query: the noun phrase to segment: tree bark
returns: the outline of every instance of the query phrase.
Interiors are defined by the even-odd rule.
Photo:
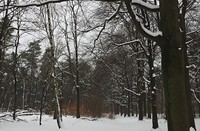
[[[52,60],[51,65],[51,75],[53,82],[54,91],[55,99],[55,106],[56,110],[55,108],[57,122],[58,128],[61,128],[61,117],[60,108],[59,97],[59,93],[58,84],[56,78],[57,78],[56,69],[55,64],[56,66],[55,50],[55,46],[53,32],[51,21],[50,15],[51,16],[50,10],[48,5],[47,3],[46,10],[47,8],[48,29],[48,36],[51,48],[51,62]]]
[[[17,102],[17,84],[18,86],[17,74],[18,74],[17,70],[18,66],[17,68],[18,58],[18,49],[20,37],[20,29],[21,23],[20,21],[19,10],[17,10],[17,33],[16,35],[17,37],[15,41],[15,50],[13,56],[14,54],[13,58],[14,57],[13,69],[14,85],[14,100],[13,115],[13,120],[16,120],[16,116]]]
[[[39,125],[43,125],[42,124],[41,120],[42,122],[42,116],[44,105],[45,99],[43,98],[45,98],[48,87],[49,86],[47,82],[45,81],[43,86],[42,89],[42,93],[40,101],[40,112]]]
[[[152,83],[152,94],[151,92],[152,96],[151,94],[152,100],[152,121],[153,129],[154,129],[158,128],[158,124],[157,111],[156,95],[155,82],[155,78],[156,77],[152,76],[151,85]]]
[[[138,68],[138,72],[137,85],[137,89],[140,94],[138,97],[138,106],[139,120],[143,120],[143,114],[144,116],[143,111],[143,104],[144,96],[144,92],[142,92],[142,82],[141,84],[142,80],[142,76],[141,78],[142,74],[140,62],[140,60],[137,60]]]
[[[151,95],[151,105],[152,109],[151,107],[152,111],[152,125],[153,129],[154,129],[158,128],[158,124],[157,111],[156,94],[155,79],[154,69],[153,60],[153,51],[151,42],[148,39],[148,43],[149,57],[148,55],[149,70],[150,83]]]
[[[143,93],[143,115],[146,116],[147,114],[147,109],[146,106],[147,108],[146,103],[146,93]],[[145,86],[143,86],[143,90],[145,90]]]
[[[75,71],[76,69],[75,73],[76,79],[75,79],[76,95],[76,118],[80,118],[80,91],[79,76],[79,57],[78,50],[79,52],[78,47],[78,35],[77,30],[78,32],[77,25],[78,27],[77,18],[77,10],[75,10],[75,6],[73,2],[72,1],[72,5],[70,6],[72,13],[73,25],[72,29],[73,28],[72,32],[74,45],[75,51],[75,69],[76,67]]]
[[[162,0],[160,1],[161,23],[161,29],[163,34],[164,40],[163,40],[161,45],[162,61],[162,70],[165,93],[167,111],[168,129],[170,131],[189,131],[189,124],[187,98],[186,88],[185,81],[185,63],[183,46],[184,44],[182,40],[182,37],[179,26],[179,17],[178,0]]]
[[[128,103],[128,107],[127,110],[128,108],[127,114],[128,112],[128,117],[132,116],[131,115],[131,99],[130,92],[128,92],[128,101],[127,105]]]
[[[142,100],[141,95],[138,101],[138,107],[139,113],[138,111],[139,117],[140,122],[142,119],[143,121],[143,107]]]
[[[151,92],[150,94],[151,91],[149,87],[148,92],[148,97],[147,101],[148,99],[147,104],[147,111],[148,115],[147,113],[147,118],[151,119]]]

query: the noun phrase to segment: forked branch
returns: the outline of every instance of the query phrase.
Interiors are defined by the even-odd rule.
[[[125,4],[129,14],[130,14],[131,17],[133,22],[136,27],[137,30],[145,37],[158,43],[159,45],[160,43],[160,42],[162,39],[162,32],[158,31],[156,32],[152,32],[146,28],[145,28],[140,19],[140,18],[137,17],[133,11],[131,6],[132,2],[131,0],[125,0]]]
[[[115,12],[109,17],[105,19],[104,23],[102,28],[98,34],[96,39],[94,41],[94,46],[92,50],[92,53],[95,47],[96,43],[96,42],[99,38],[101,34],[105,28],[107,23],[115,17],[116,17],[121,7],[122,3],[122,1],[118,6]]]
[[[159,12],[159,6],[157,5],[155,5],[145,2],[141,0],[133,0],[132,3],[132,5],[134,5],[140,8],[144,9],[148,11],[155,12]]]

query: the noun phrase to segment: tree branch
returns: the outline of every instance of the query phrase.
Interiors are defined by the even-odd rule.
[[[0,5],[0,6],[4,11],[6,6],[7,8],[5,9],[18,8],[22,8],[34,6],[38,7],[41,6],[46,5],[52,3],[57,3],[71,1],[76,1],[74,0],[48,0],[41,2],[37,2],[31,3],[21,4],[7,5]],[[100,1],[111,2],[115,2],[120,1],[122,0],[94,0],[95,1]],[[82,1],[89,1],[87,0],[79,0]],[[90,1],[94,1],[92,0],[90,0]]]
[[[69,1],[70,0],[46,0],[48,1],[40,2],[31,3],[23,4],[17,4],[8,6],[8,8],[22,8],[26,7],[37,6],[35,7],[46,5],[52,3],[57,3]],[[0,5],[0,7],[4,7],[6,5],[2,6],[4,5]]]
[[[94,45],[92,51],[92,53],[95,47],[96,43],[96,42],[99,38],[101,34],[105,28],[107,23],[115,17],[116,17],[116,16],[118,13],[121,7],[122,3],[123,2],[121,2],[114,13],[109,17],[105,19],[103,26],[99,33],[97,37],[94,41]]]
[[[119,46],[130,45],[131,44],[138,43],[142,42],[138,39],[134,39],[136,40],[126,42],[119,44],[115,44],[114,42],[114,45]]]
[[[197,97],[194,90],[193,89],[189,89],[191,90],[196,101],[200,104],[200,101]]]
[[[146,93],[146,90],[144,90],[139,93],[137,93],[129,89],[125,88],[123,89],[139,97],[140,96],[142,95],[140,94]]]
[[[119,44],[115,44],[113,45],[120,46],[128,45],[132,44],[139,43],[141,47],[145,53],[145,54],[148,58],[148,54],[147,51],[141,41],[142,40],[136,39],[135,40],[126,42]]]
[[[128,12],[130,15],[134,24],[135,24],[137,30],[145,37],[156,42],[158,42],[159,45],[160,43],[159,41],[163,40],[162,39],[162,32],[158,31],[156,32],[152,32],[143,26],[143,25],[138,17],[136,16],[131,7],[131,0],[125,0],[125,4],[127,8]]]
[[[123,89],[125,90],[132,93],[133,94],[137,96],[140,96],[142,94],[138,93],[137,93],[129,89],[125,88]]]
[[[148,11],[155,12],[159,12],[159,6],[157,5],[155,5],[145,2],[141,0],[134,0],[133,2],[132,0],[132,5],[136,6],[140,8],[144,9]]]

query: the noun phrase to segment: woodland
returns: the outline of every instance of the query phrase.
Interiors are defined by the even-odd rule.
[[[107,114],[111,118],[118,114],[125,117],[136,116],[140,122],[145,118],[152,119],[152,128],[156,130],[159,126],[158,121],[158,116],[167,119],[168,131],[189,131],[191,126],[195,131],[196,127],[194,119],[200,117],[200,25],[200,0],[101,0],[97,1],[73,0],[0,0],[0,112],[12,112],[13,121],[18,117],[17,113],[22,110],[26,110],[29,112],[39,112],[40,116],[40,124],[42,124],[42,117],[43,113],[52,115],[57,121],[59,129],[61,127],[62,115],[69,115],[76,116],[77,119],[81,117],[102,117]]]

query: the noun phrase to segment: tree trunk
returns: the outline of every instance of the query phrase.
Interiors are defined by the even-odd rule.
[[[7,34],[9,27],[10,29],[11,20],[9,18],[9,10],[10,9],[6,8],[4,15],[1,19],[2,20],[0,32],[0,99],[2,99],[0,102],[1,102],[0,105],[4,105],[4,101],[5,95],[1,93],[3,93],[3,91],[2,84],[4,75],[3,72],[4,63],[5,55],[6,39],[7,35],[11,35],[9,34]],[[7,6],[10,6],[11,1],[6,1],[8,2],[5,2]],[[3,99],[2,98],[3,96]]]
[[[5,54],[5,51],[2,49],[0,49],[0,87],[2,87],[3,75],[2,71],[3,73],[3,66]],[[0,96],[1,102],[0,100],[1,104],[0,102],[1,106],[4,104],[4,100],[6,92],[4,90],[6,89],[0,88]],[[3,47],[4,46],[2,40],[1,40],[0,41],[0,47]],[[0,38],[1,39],[1,37]]]
[[[141,68],[139,65],[138,70],[139,68],[139,73],[137,74],[139,74],[137,82],[137,87],[138,91],[140,94],[140,96],[138,98],[138,106],[139,120],[143,120],[143,116],[144,114],[143,113],[144,109],[143,111],[144,106],[143,108],[144,94],[144,92],[142,92],[142,87],[140,74],[141,74],[140,68]]]
[[[189,64],[187,52],[186,37],[185,21],[186,8],[187,4],[187,0],[183,0],[183,4],[182,13],[180,16],[181,21],[180,22],[181,27],[182,31],[182,35],[183,47],[184,54],[185,68],[185,81],[186,93],[187,97],[188,111],[189,122],[189,126],[194,128],[196,131],[196,128],[194,120],[194,111],[192,105],[191,92],[190,88],[189,75],[189,69],[186,67],[190,65]]]
[[[51,15],[48,3],[46,7],[47,11],[48,25],[48,33],[49,31],[48,36],[49,40],[51,49],[51,62],[52,60],[51,65],[51,77],[53,81],[54,92],[55,98],[55,108],[57,123],[58,127],[61,128],[61,119],[60,108],[59,97],[59,93],[58,84],[56,78],[57,78],[56,69],[55,65],[56,65],[55,51],[55,44],[54,39],[52,26],[51,22],[51,18],[50,18],[52,14]]]
[[[132,111],[131,112],[133,117],[134,115],[134,105],[132,103]]]
[[[142,119],[143,121],[143,103],[142,94],[139,98],[138,103],[139,117],[140,122]]]
[[[43,88],[42,89],[42,93],[40,103],[40,112],[39,125],[43,125],[42,124],[41,120],[42,122],[42,116],[44,105],[44,101],[45,99],[44,98],[46,94],[46,91],[48,87],[46,89],[46,86],[48,86],[47,83],[48,82],[44,82]]]
[[[144,109],[143,105],[144,101],[144,94],[143,90],[144,92],[144,87],[142,86],[144,86],[142,82],[143,82],[143,78],[142,63],[140,59],[139,61],[140,55],[141,54],[137,54],[137,59],[138,57],[137,64],[138,71],[137,86],[137,90],[140,95],[139,94],[138,101],[138,106],[139,120],[143,120],[144,112],[143,113]],[[139,52],[139,49],[137,49],[137,52]]]
[[[184,69],[183,65],[184,65],[183,59],[181,55],[183,53],[179,53],[182,51],[174,51],[179,49],[173,49],[167,48],[169,49],[164,48],[163,50],[162,48],[162,61],[163,75],[164,83],[165,93],[167,108],[168,129],[168,130],[173,131],[188,131],[189,129],[189,123],[187,113],[188,115],[187,99],[185,98],[187,98],[185,86],[184,77]]]
[[[16,116],[17,102],[17,74],[16,70],[17,70],[15,65],[14,74],[13,73],[14,77],[14,101],[13,114],[13,120],[16,120]],[[15,61],[16,61],[16,60],[15,59]],[[14,63],[15,63],[15,62],[14,61]]]
[[[122,117],[123,113],[123,107],[124,106],[120,105],[120,114]]]
[[[147,113],[146,102],[146,93],[143,93],[143,114],[145,117]],[[143,86],[143,90],[145,90],[145,86]]]
[[[138,105],[135,105],[135,112],[137,118],[138,115]]]
[[[128,92],[128,106],[127,111],[128,109],[127,114],[128,112],[128,117],[132,116],[131,115],[131,108],[130,110],[131,106],[131,101],[130,92]]]
[[[150,91],[151,97],[152,102],[151,100],[152,113],[152,125],[153,129],[154,129],[158,128],[158,124],[157,111],[156,94],[155,79],[154,69],[153,60],[154,60],[153,57],[153,51],[151,41],[148,40],[148,46],[149,54],[148,59],[149,67],[149,71],[150,83],[150,87],[151,93]]]
[[[200,117],[200,103],[198,103],[198,107],[199,109],[198,114],[199,112],[199,119]],[[200,98],[200,97],[199,96],[199,98]]]
[[[156,77],[152,76],[152,81],[151,79],[152,87],[152,94],[151,92],[152,96],[152,121],[153,129],[154,129],[158,128],[158,124],[157,111],[156,96],[155,82],[155,78]]]
[[[73,22],[72,32],[74,45],[75,51],[75,69],[76,67],[75,71],[76,70],[75,74],[76,78],[75,81],[76,79],[75,87],[76,85],[76,118],[80,118],[80,91],[79,76],[79,57],[78,50],[79,52],[78,47],[78,35],[77,30],[78,32],[77,25],[78,27],[77,23],[78,25],[77,20],[77,13],[75,9],[75,5],[73,4],[72,3],[71,7]]]
[[[14,100],[13,115],[13,120],[16,120],[16,116],[17,102],[17,80],[18,82],[17,77],[17,73],[18,75],[17,71],[18,55],[18,49],[20,37],[20,23],[21,25],[19,16],[19,12],[17,9],[18,14],[17,15],[17,35],[16,35],[17,37],[15,41],[15,46],[14,57],[13,55],[14,59],[13,68],[15,69],[13,69],[14,85]]]
[[[148,84],[148,92],[147,105],[147,118],[151,119],[151,93],[150,84]]]
[[[3,110],[5,102],[6,97],[8,92],[7,93],[7,88],[5,88],[2,93],[1,100],[2,98],[0,105],[1,103],[0,107],[1,105],[1,110]]]
[[[196,81],[196,87],[197,91],[199,87],[198,78],[197,79],[198,75],[197,74]],[[200,103],[196,103],[198,104],[197,107],[198,105],[198,109],[199,119],[200,117]],[[197,92],[197,98],[200,99],[200,92]],[[194,115],[195,117],[195,114]]]
[[[185,84],[187,99],[188,114],[189,120],[189,126],[194,128],[196,131],[196,128],[194,120],[194,112],[192,104],[192,100],[191,96],[192,94],[190,89],[189,76],[189,68],[188,70],[187,65],[189,65],[187,53],[186,44],[184,44],[184,51],[185,65],[186,65],[185,68]]]
[[[161,23],[161,28],[163,33],[164,41],[163,40],[161,45],[162,60],[162,64],[163,82],[165,90],[165,97],[167,110],[168,130],[171,131],[189,131],[189,124],[187,98],[186,88],[185,81],[185,67],[184,50],[182,49],[183,45],[182,37],[179,26],[179,17],[178,0],[162,0],[160,1]]]

